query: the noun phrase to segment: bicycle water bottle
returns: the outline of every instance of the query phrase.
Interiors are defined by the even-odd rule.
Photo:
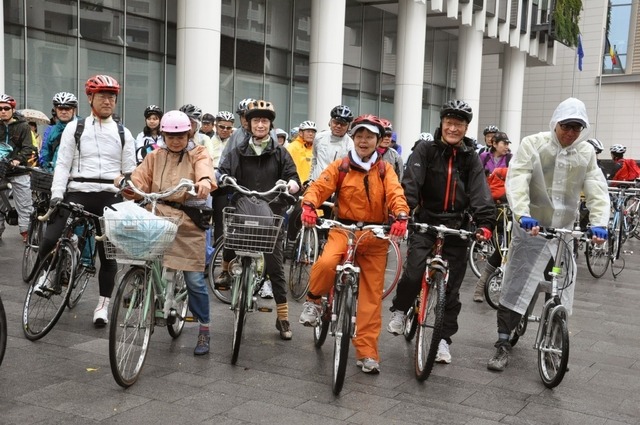
[[[76,257],[77,258],[81,257],[80,256],[80,251],[78,247],[78,237],[74,232],[70,238],[71,243],[73,246]]]

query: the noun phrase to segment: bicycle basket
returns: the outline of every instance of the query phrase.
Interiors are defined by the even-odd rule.
[[[47,172],[43,170],[35,168],[31,170],[30,182],[31,180],[31,191],[50,193],[53,179],[53,174]]]
[[[223,210],[224,224],[224,247],[229,249],[250,252],[272,253],[276,245],[283,218],[282,216],[275,215],[266,217],[260,216],[241,214],[236,213],[234,208],[226,208]]]

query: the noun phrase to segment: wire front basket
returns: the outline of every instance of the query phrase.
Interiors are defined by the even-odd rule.
[[[101,226],[106,239],[104,240],[105,254],[108,259],[114,259],[125,263],[132,260],[141,261],[150,261],[162,258],[175,239],[180,222],[178,218],[170,217],[110,219],[101,218]]]
[[[224,217],[224,247],[228,249],[249,252],[259,252],[269,254],[273,252],[276,244],[283,220],[282,216],[275,215],[271,216],[259,216],[240,214],[236,214],[232,208],[227,208],[223,211]]]
[[[31,170],[30,182],[32,191],[48,193],[51,193],[52,179],[53,181],[53,174],[39,169],[34,169]]]

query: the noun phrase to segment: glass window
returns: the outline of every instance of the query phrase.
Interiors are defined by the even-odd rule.
[[[294,26],[293,30],[294,34],[294,45],[293,47],[295,52],[304,53],[310,53],[311,17],[310,2],[295,1],[294,20]]]
[[[145,124],[143,112],[148,105],[153,104],[163,107],[164,89],[164,71],[163,56],[158,54],[128,50],[126,66],[127,72],[125,84],[126,98],[124,121],[134,136],[143,128]]]
[[[366,93],[362,93],[360,100],[360,106],[361,114],[371,114],[378,115],[378,100],[376,95]]]
[[[142,49],[151,52],[160,52],[164,50],[164,22],[135,16],[127,16],[127,26],[126,33],[127,47]]]
[[[221,32],[223,36],[228,36],[233,38],[235,34],[235,29],[236,7],[235,0],[222,0],[221,9],[221,23],[222,27]]]
[[[68,35],[77,35],[77,2],[72,0],[27,0],[27,21],[30,27]]]
[[[81,3],[80,14],[80,33],[83,39],[93,41],[115,45],[124,46],[124,14],[120,11],[104,8],[101,6],[89,6],[85,3]]]
[[[273,103],[276,113],[276,118],[273,125],[276,127],[286,128],[289,124],[289,96],[290,88],[288,79],[280,78],[273,76],[265,76],[265,99]]]
[[[249,40],[263,45],[265,41],[265,0],[237,0],[238,8],[236,24],[236,36],[238,40]]]
[[[363,7],[358,4],[348,4],[346,8],[344,43],[344,64],[359,67],[361,66],[362,46],[363,31],[362,22]]]
[[[8,23],[12,23],[22,25],[24,25],[24,13],[23,0],[3,0],[3,10],[5,25]]]
[[[259,43],[238,39],[236,41],[236,60],[235,64],[236,68],[247,71],[260,74],[264,73],[265,69],[264,63],[265,61],[265,47],[263,43]]]
[[[362,39],[362,67],[371,70],[380,71],[381,67],[381,61],[383,45],[382,40],[384,34],[380,31],[383,27],[383,12],[377,8],[371,7],[364,7],[364,23]]]
[[[377,95],[379,92],[379,79],[380,75],[378,72],[370,71],[366,69],[361,69],[361,91]]]
[[[292,16],[292,0],[280,0],[276,1],[268,1],[267,7],[266,45],[270,46],[277,47],[287,50],[291,50]]]
[[[308,90],[308,85],[306,82],[294,81],[292,90],[290,127],[298,126],[303,121],[309,119],[308,114],[308,102],[307,100],[309,95]]]
[[[343,89],[351,90],[356,92],[360,92],[360,82],[361,74],[360,69],[352,66],[347,66],[346,63],[343,67]]]
[[[230,68],[234,68],[235,60],[235,40],[227,36],[223,35],[221,36],[220,57],[220,66],[222,66]]]
[[[397,50],[397,15],[385,12],[384,15],[383,35],[382,44],[383,42],[382,51],[382,72],[393,75],[396,75],[396,65],[397,59],[396,54]]]
[[[79,65],[80,73],[79,77],[82,87],[87,78],[93,75],[100,74],[106,74],[111,76],[116,79],[120,84],[124,83],[122,72],[123,72],[123,48],[116,46],[111,46],[100,43],[96,43],[85,40],[80,40]],[[89,107],[85,102],[80,102],[79,109],[81,116],[88,116],[90,112]],[[118,104],[116,108],[118,114],[122,115],[122,105]]]
[[[235,88],[235,95],[236,99],[235,104],[237,105],[240,100],[247,98],[262,99],[263,97],[263,78],[262,74],[253,74],[237,70],[236,69]]]
[[[235,112],[237,104],[234,104],[233,99],[233,69],[231,68],[220,66],[220,81],[219,104],[219,109],[228,111]]]
[[[164,20],[165,10],[165,1],[151,0],[127,0],[126,5],[128,14],[134,14],[160,20]]]
[[[295,81],[299,81],[308,82],[309,76],[309,60],[308,56],[298,55],[294,55],[294,61],[293,78]]]
[[[265,74],[274,75],[289,78],[290,74],[290,54],[288,50],[284,50],[267,47],[266,51],[265,70],[264,69]]]
[[[23,28],[15,25],[5,23],[4,46],[5,50],[4,54],[5,66],[5,93],[9,94],[15,98],[18,103],[19,110],[23,107],[25,95],[25,82],[24,35]]]
[[[610,0],[609,5],[609,18],[605,41],[605,50],[603,53],[603,63],[602,68],[604,74],[624,74],[627,63],[627,55],[632,5],[632,0]]]

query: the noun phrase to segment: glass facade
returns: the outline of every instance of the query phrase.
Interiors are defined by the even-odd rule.
[[[606,36],[605,43],[605,50],[603,53],[602,68],[603,74],[624,74],[627,67],[627,51],[629,46],[629,42],[631,23],[631,19],[636,19],[632,14],[632,0],[610,0],[609,5]]]
[[[114,76],[123,86],[117,112],[135,135],[145,124],[141,113],[148,104],[162,105],[165,109],[175,107],[176,45],[176,20],[177,8],[175,0],[5,0],[3,4],[5,24],[5,90],[19,100],[19,108],[28,107],[50,112],[52,94],[61,91],[75,92],[80,100],[80,115],[88,115],[89,108],[83,97],[83,82],[93,74],[102,73]],[[239,100],[247,97],[268,99],[275,104],[278,118],[275,123],[280,127],[289,128],[308,118],[309,57],[311,40],[311,0],[222,0],[219,110],[235,111]],[[347,0],[345,26],[342,102],[358,113],[375,113],[393,120],[398,16],[385,10],[352,0]],[[439,106],[455,92],[455,67],[457,40],[446,32],[428,28],[425,62],[422,128],[429,129],[437,125]]]

